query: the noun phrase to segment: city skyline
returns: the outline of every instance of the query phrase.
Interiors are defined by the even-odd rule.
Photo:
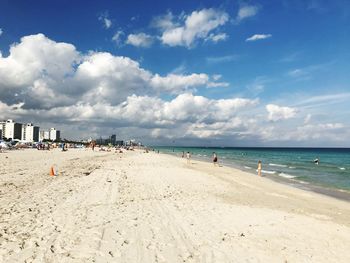
[[[30,2],[16,1],[3,1],[0,13],[0,119],[10,118],[22,122],[28,118],[42,127],[61,127],[67,138],[78,139],[103,136],[116,133],[122,138],[134,138],[149,145],[262,146],[349,147],[350,126],[348,105],[350,101],[349,47],[350,41],[350,3],[340,0],[329,2],[315,0],[253,1],[151,1],[146,3],[104,0],[98,3],[77,1]]]
[[[20,123],[12,119],[7,119],[5,120],[0,120],[0,140],[6,139],[7,140],[19,140],[25,142],[39,142],[44,140],[48,140],[55,141],[61,139],[61,131],[53,127],[49,128],[40,129],[40,127],[36,125],[32,122],[28,122]]]

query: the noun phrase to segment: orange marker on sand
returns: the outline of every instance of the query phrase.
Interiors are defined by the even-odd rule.
[[[52,167],[51,165],[50,172],[50,176],[55,176],[54,169],[53,165]]]

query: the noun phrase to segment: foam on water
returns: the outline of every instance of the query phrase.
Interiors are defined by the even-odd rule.
[[[269,164],[270,166],[283,167],[287,167],[287,165],[278,164],[270,163]]]
[[[243,167],[247,169],[253,169],[251,167],[245,166]]]
[[[262,170],[261,171],[262,173],[269,174],[276,174],[277,172],[276,171]]]
[[[285,178],[292,179],[296,177],[296,176],[291,175],[284,173],[279,173],[278,175]]]
[[[343,167],[337,167],[341,170],[347,170]]]

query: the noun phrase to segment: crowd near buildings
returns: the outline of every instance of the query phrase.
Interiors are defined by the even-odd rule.
[[[0,139],[2,140],[6,139],[7,140],[20,140],[26,142],[38,142],[46,140],[55,141],[60,141],[61,136],[60,131],[53,128],[49,130],[40,130],[40,127],[36,126],[32,123],[23,124],[15,122],[14,120],[9,119],[5,121],[0,121]]]

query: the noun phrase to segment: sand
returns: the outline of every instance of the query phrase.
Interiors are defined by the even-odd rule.
[[[78,149],[65,152],[58,151],[18,150],[0,154],[0,262],[350,262],[350,203],[299,189],[227,167],[215,167],[211,164],[193,160],[189,166],[184,159],[162,154],[132,151],[121,154]],[[49,177],[51,164],[55,166],[58,176]]]

